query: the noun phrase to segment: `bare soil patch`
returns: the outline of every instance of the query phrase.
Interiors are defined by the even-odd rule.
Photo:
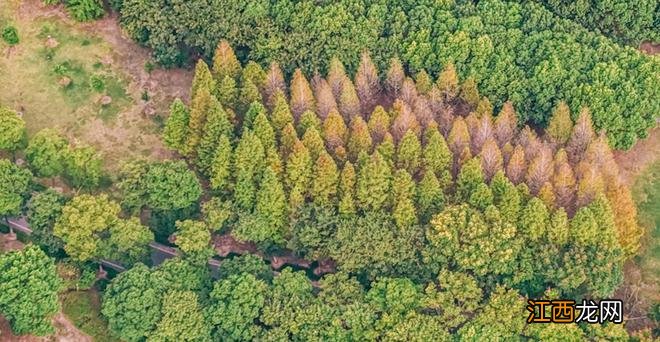
[[[629,151],[614,151],[615,158],[620,170],[620,174],[624,182],[630,187],[631,187],[635,180],[645,169],[656,161],[660,159],[660,127],[656,127],[649,132],[649,136],[643,140],[639,140]]]

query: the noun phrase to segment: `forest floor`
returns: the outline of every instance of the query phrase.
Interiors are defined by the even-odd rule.
[[[628,151],[618,151],[614,153],[622,178],[631,188],[638,210],[639,221],[644,229],[641,249],[637,256],[625,264],[624,283],[615,296],[623,299],[629,316],[627,326],[628,330],[636,330],[651,326],[652,322],[646,317],[649,307],[655,303],[660,303],[660,126],[650,131],[648,138],[637,142],[633,148]]]
[[[97,148],[105,160],[105,167],[112,170],[118,166],[120,161],[136,157],[164,159],[172,154],[160,142],[159,133],[171,101],[176,97],[187,98],[192,76],[192,71],[180,69],[168,70],[152,69],[149,51],[139,46],[123,34],[115,18],[111,16],[89,23],[78,23],[68,18],[62,6],[46,6],[39,0],[0,0],[0,26],[13,25],[18,29],[20,43],[12,48],[0,41],[0,80],[0,103],[22,113],[27,125],[29,136],[46,127],[58,127],[74,142],[89,144]],[[103,96],[110,96],[111,102],[108,106],[101,103]],[[102,83],[101,87],[91,87],[96,83]]]

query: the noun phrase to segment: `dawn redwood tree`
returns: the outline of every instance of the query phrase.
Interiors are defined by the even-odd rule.
[[[232,150],[231,140],[226,136],[219,136],[218,143],[213,160],[210,166],[210,182],[211,188],[217,191],[228,191],[231,182]]]
[[[234,154],[233,173],[236,180],[234,191],[234,198],[238,208],[248,211],[254,207],[257,182],[260,178],[263,171],[263,160],[265,157],[264,149],[258,137],[249,130],[245,130],[235,150]]]
[[[344,165],[344,166],[340,174],[339,189],[339,197],[340,199],[338,207],[339,213],[343,215],[350,215],[354,214],[356,210],[355,196],[356,173],[353,164],[348,160]]]
[[[301,115],[298,121],[297,128],[298,135],[302,137],[306,132],[309,129],[313,128],[317,130],[321,130],[322,126],[322,122],[317,114],[312,111],[308,110]]]
[[[192,83],[191,92],[190,98],[193,99],[197,97],[202,90],[206,90],[209,94],[213,94],[216,90],[216,82],[211,73],[208,66],[204,61],[204,60],[199,59],[196,64],[195,71]]]
[[[382,106],[376,106],[368,120],[368,127],[371,135],[374,141],[378,143],[382,141],[385,135],[389,132],[390,124],[390,119],[389,115]]]
[[[277,94],[280,93],[283,95],[286,93],[286,85],[282,71],[278,63],[276,62],[272,62],[266,76],[264,83],[264,96],[269,109],[273,110],[275,103]]]
[[[323,135],[329,150],[333,151],[340,146],[344,146],[348,136],[348,131],[344,120],[340,114],[336,111],[331,111],[328,115],[324,122],[323,127]]]
[[[32,180],[32,175],[29,170],[21,168],[8,160],[4,159],[0,159],[0,216],[15,215],[19,214],[23,204],[25,196],[28,192],[30,184]]]
[[[386,88],[389,93],[389,95],[395,98],[399,95],[401,89],[405,78],[405,73],[401,61],[395,57],[390,59],[390,62],[388,70],[386,74],[385,85]]]
[[[312,178],[312,183],[310,195],[314,203],[315,204],[322,207],[328,207],[336,205],[336,197],[338,189],[339,173],[336,165],[333,159],[327,152],[323,151],[316,161],[314,167]]]
[[[213,59],[213,74],[217,80],[223,80],[227,76],[236,80],[241,73],[241,65],[228,41],[223,39],[219,43],[215,51]]]
[[[214,157],[217,150],[220,137],[225,136],[231,140],[233,137],[233,132],[234,128],[227,113],[216,99],[212,97],[202,135],[198,144],[196,153],[197,157],[197,165],[203,173],[208,174]]]
[[[328,68],[327,76],[327,80],[332,90],[332,92],[335,98],[339,102],[341,95],[344,81],[347,79],[346,70],[340,59],[335,56],[330,60]]]
[[[570,115],[570,108],[561,100],[556,106],[549,121],[548,126],[546,129],[546,133],[552,141],[558,144],[565,144],[569,139],[573,125]]]
[[[417,136],[409,129],[404,135],[398,145],[396,160],[396,164],[397,168],[406,170],[410,175],[416,175],[421,163],[422,157],[422,149],[421,144]]]
[[[167,119],[163,133],[163,140],[168,147],[177,151],[183,153],[185,144],[188,136],[188,130],[190,115],[188,107],[178,98],[173,101],[170,107],[170,115]]]
[[[315,99],[313,95],[312,90],[307,80],[300,69],[296,69],[292,78],[290,88],[291,95],[290,104],[292,113],[295,118],[299,119],[305,111],[315,111]]]
[[[453,99],[459,92],[459,83],[457,73],[454,64],[450,62],[445,65],[442,71],[438,76],[437,83],[438,88],[442,93],[445,97],[445,99]]]
[[[359,171],[356,186],[356,197],[359,208],[365,211],[376,211],[387,208],[391,194],[391,190],[392,172],[391,168],[388,164],[378,152],[374,152],[369,158],[366,164]]]
[[[63,286],[62,281],[58,276],[54,260],[37,247],[33,245],[29,245],[22,250],[9,252],[0,255],[0,312],[8,321],[13,333],[18,335],[31,334],[42,336],[50,334],[55,331],[51,323],[52,318],[60,309],[58,297],[58,292]]]
[[[356,116],[352,118],[350,125],[350,132],[347,144],[347,148],[349,156],[352,160],[356,160],[357,156],[362,152],[369,153],[372,147],[372,139],[366,122],[362,118],[361,116]]]
[[[339,110],[343,117],[346,121],[350,121],[354,116],[360,115],[361,109],[360,100],[354,85],[350,78],[346,77],[342,82],[341,92],[338,98],[339,100]]]

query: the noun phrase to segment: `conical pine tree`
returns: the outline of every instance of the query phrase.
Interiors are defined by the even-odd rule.
[[[323,132],[324,138],[330,150],[334,150],[339,146],[344,146],[347,139],[347,129],[344,121],[340,114],[335,111],[331,111],[328,116],[324,122],[323,128]]]
[[[374,152],[364,167],[360,169],[357,181],[356,196],[359,208],[365,211],[378,211],[385,208],[389,202],[392,177],[392,171],[389,165],[378,152]]]
[[[356,182],[356,173],[352,164],[349,161],[345,163],[340,175],[339,192],[340,200],[338,210],[341,215],[348,216],[355,214],[356,210],[355,200]]]
[[[210,184],[212,189],[218,191],[225,192],[230,189],[230,185],[232,173],[232,160],[233,156],[231,143],[228,137],[224,135],[219,137],[218,145],[212,162],[210,168]]]
[[[316,107],[315,104],[315,99],[313,95],[312,90],[307,80],[300,69],[296,69],[292,78],[290,88],[291,98],[290,100],[291,110],[295,118],[299,118],[306,111],[310,111],[314,112]]]
[[[259,102],[252,102],[247,110],[243,116],[242,129],[252,129],[253,122],[256,117],[261,113],[267,114],[266,108]]]
[[[170,107],[170,115],[167,120],[163,133],[163,140],[168,147],[182,153],[186,140],[188,136],[189,112],[187,106],[177,97]]]
[[[389,115],[382,106],[377,106],[373,111],[370,117],[368,122],[368,126],[369,130],[374,142],[379,143],[381,142],[385,134],[388,133],[390,125],[390,119]]]
[[[238,101],[238,90],[236,86],[236,81],[232,78],[226,75],[218,84],[216,90],[216,96],[223,106],[235,109]]]
[[[218,80],[222,80],[226,77],[232,78],[236,81],[241,73],[241,67],[240,63],[236,57],[234,51],[226,40],[221,40],[218,45],[215,51],[213,61],[213,72]]]
[[[294,146],[299,140],[295,129],[291,123],[288,123],[281,132],[281,136],[279,140],[279,144],[280,152],[282,159],[286,160],[292,151]]]
[[[240,113],[246,113],[249,109],[251,104],[256,102],[259,103],[263,100],[258,86],[253,83],[250,79],[242,81],[241,89],[240,87],[239,91],[239,95],[237,101],[237,108]]]
[[[267,101],[267,106],[272,110],[274,109],[276,102],[278,93],[281,93],[286,103],[286,97],[283,95],[286,94],[286,85],[282,71],[278,63],[274,62],[271,64],[264,83],[264,96]]]
[[[468,201],[468,200],[479,184],[484,183],[484,177],[480,162],[478,158],[472,158],[464,164],[461,169],[456,181],[456,198],[463,201]]]
[[[276,143],[275,137],[275,133],[265,113],[260,111],[254,119],[252,126],[252,129],[255,135],[261,140],[262,146],[266,149],[273,147],[275,147]]]
[[[269,168],[266,168],[260,183],[259,191],[256,197],[255,213],[261,222],[265,224],[266,232],[262,239],[254,239],[256,243],[266,241],[276,243],[283,242],[284,233],[284,229],[286,222],[286,214],[287,214],[285,193],[281,183],[278,178],[275,171]]]
[[[312,161],[310,157],[309,152],[305,146],[298,140],[294,145],[291,153],[288,157],[285,168],[286,174],[285,180],[286,186],[289,191],[290,197],[289,204],[292,213],[303,204],[310,185],[312,173]]]
[[[311,197],[315,205],[326,207],[332,207],[336,202],[336,198],[338,189],[339,173],[336,165],[333,159],[327,152],[323,151],[316,161],[314,167],[311,190]]]
[[[450,132],[448,136],[447,142],[450,148],[454,155],[458,155],[462,152],[464,148],[469,147],[470,141],[470,136],[466,122],[464,121],[462,117],[457,117],[454,121]]]
[[[505,102],[495,121],[494,130],[495,136],[500,147],[507,143],[512,141],[514,137],[516,131],[517,123],[517,117],[515,113],[513,106],[510,102]]]
[[[460,94],[460,98],[473,108],[476,108],[480,99],[479,91],[478,91],[476,83],[473,77],[469,77],[471,78],[466,79],[461,86]]]
[[[430,76],[425,70],[422,70],[417,73],[415,81],[416,83],[417,92],[420,94],[424,95],[428,94],[431,89],[433,85],[433,81]]]
[[[216,82],[214,79],[208,66],[204,61],[200,59],[196,64],[195,71],[192,83],[191,92],[191,98],[194,99],[202,88],[209,92],[209,94],[214,94],[216,90]]]
[[[339,98],[339,110],[342,115],[347,121],[356,116],[360,115],[360,101],[354,86],[350,79],[347,76],[342,83],[342,89]]]
[[[382,141],[376,148],[376,149],[392,168],[394,167],[394,162],[396,150],[393,137],[390,133],[386,133]]]
[[[297,129],[299,136],[303,136],[309,128],[313,128],[320,132],[322,127],[322,123],[318,116],[314,112],[310,111],[305,111],[301,116],[298,122]]]
[[[321,79],[319,83],[315,89],[315,97],[317,105],[317,112],[320,118],[324,120],[330,112],[334,110],[338,110],[337,102],[333,93],[332,88],[329,83],[325,79]]]
[[[380,92],[380,81],[378,75],[378,70],[372,61],[370,55],[366,52],[362,52],[361,59],[355,77],[355,84],[361,105],[362,112],[366,113],[370,113],[375,105]]]
[[[443,69],[443,71],[439,74],[437,82],[438,89],[445,95],[446,99],[452,99],[458,95],[459,91],[459,83],[457,74],[455,68],[454,64],[450,62]]]
[[[355,160],[360,152],[370,153],[372,146],[372,139],[369,133],[368,127],[366,123],[360,116],[356,116],[351,120],[350,133],[347,145],[347,148],[349,156],[352,160]]]
[[[260,179],[264,165],[265,152],[260,140],[254,133],[249,130],[245,130],[237,145],[234,155],[234,166],[233,170],[236,181],[234,192],[234,200],[239,209],[249,212],[254,206],[258,180]]]
[[[253,61],[249,61],[245,66],[242,71],[241,78],[242,83],[244,84],[249,81],[255,85],[261,92],[264,88],[267,74],[259,64]]]
[[[395,57],[390,60],[390,64],[387,73],[385,83],[387,90],[392,98],[396,98],[399,96],[405,77],[405,73],[403,69],[403,66],[398,58]]]
[[[443,172],[450,169],[451,167],[453,157],[445,140],[436,128],[429,128],[425,135],[427,141],[423,151],[423,164],[426,170],[432,172],[436,175],[439,175]]]
[[[401,229],[405,229],[417,223],[417,217],[416,210],[413,199],[416,193],[415,183],[409,173],[403,169],[399,169],[395,173],[393,180],[392,189],[394,193],[393,201],[392,205],[393,209],[393,217],[397,226]]]
[[[397,151],[397,160],[396,164],[398,169],[404,169],[411,174],[415,175],[419,169],[421,162],[421,154],[422,154],[420,141],[414,133],[409,130],[403,137],[399,143]]]
[[[318,131],[314,127],[310,127],[305,133],[302,139],[302,142],[308,150],[312,159],[312,160],[316,160],[323,152],[327,153],[323,140]]]
[[[421,222],[426,223],[430,221],[432,216],[433,215],[440,212],[444,206],[445,200],[443,189],[434,172],[427,170],[417,187],[416,201],[419,212]]]
[[[203,134],[203,129],[207,120],[207,115],[211,109],[212,101],[212,96],[206,88],[201,88],[192,101],[188,126],[188,133],[187,140],[183,149],[184,155],[192,157],[197,148]]]
[[[570,108],[562,101],[556,105],[547,127],[546,132],[552,142],[563,145],[567,142],[571,134],[573,123],[570,116]]]
[[[203,133],[197,148],[197,164],[201,172],[207,175],[213,161],[220,137],[222,136],[226,136],[231,139],[233,136],[233,126],[229,120],[228,116],[218,101],[212,96],[206,122],[204,126]]]
[[[274,129],[277,132],[281,132],[287,124],[293,124],[294,120],[290,109],[284,94],[280,91],[275,94],[274,105],[270,118]]]
[[[333,57],[330,62],[329,65],[327,77],[327,81],[331,87],[335,99],[339,99],[342,91],[344,81],[347,77],[345,69],[342,63],[337,57]]]

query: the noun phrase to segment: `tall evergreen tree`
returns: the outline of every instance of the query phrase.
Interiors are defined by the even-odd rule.
[[[400,169],[405,169],[411,174],[415,175],[419,169],[421,162],[421,154],[422,154],[420,141],[414,133],[408,130],[398,145],[396,166]]]
[[[355,201],[356,181],[356,173],[354,168],[350,161],[346,161],[340,175],[339,192],[340,200],[338,209],[340,214],[348,216],[354,214],[356,211]]]
[[[323,135],[327,145],[330,150],[334,150],[339,146],[344,146],[347,139],[348,134],[346,125],[343,119],[339,113],[335,111],[331,111],[328,116],[324,122],[323,129]]]
[[[239,95],[236,83],[234,79],[226,75],[217,85],[215,94],[217,98],[223,106],[234,109],[237,109],[238,99],[238,95]]]
[[[307,129],[302,139],[302,143],[308,150],[312,159],[312,160],[316,160],[322,153],[326,152],[325,146],[323,140],[320,135],[318,130],[313,127],[309,127],[311,128]]]
[[[403,84],[405,78],[405,74],[402,63],[398,58],[394,57],[390,61],[389,67],[386,76],[385,84],[390,96],[397,99]]]
[[[406,229],[417,223],[417,218],[416,209],[414,204],[414,200],[416,193],[415,183],[409,173],[404,169],[400,169],[395,172],[392,183],[393,199],[393,217],[397,225],[401,229]]]
[[[426,143],[423,152],[423,164],[426,170],[434,173],[437,177],[445,171],[450,169],[452,161],[452,154],[445,140],[437,129],[438,128],[428,128],[426,134]]]
[[[293,149],[286,162],[286,186],[289,191],[289,199],[291,210],[292,212],[304,203],[305,198],[308,192],[311,181],[313,163],[307,148],[298,140],[293,147]]]
[[[355,77],[355,83],[361,106],[363,113],[370,113],[375,105],[380,91],[380,82],[377,69],[371,59],[370,54],[366,51],[362,53],[359,65]]]
[[[236,80],[241,73],[241,67],[240,63],[236,57],[234,51],[227,40],[222,39],[219,43],[215,51],[213,59],[213,72],[218,80],[223,80],[226,76]]]
[[[226,136],[231,139],[233,136],[233,126],[229,120],[229,117],[220,104],[216,99],[212,97],[203,131],[203,134],[197,148],[197,164],[201,171],[207,174],[212,163],[218,146],[219,138],[222,136]]]
[[[274,128],[276,132],[281,132],[287,124],[293,124],[294,120],[291,111],[287,102],[286,98],[282,92],[276,92],[274,100],[274,107],[271,113],[271,121]]]
[[[347,121],[352,119],[355,116],[360,115],[360,100],[353,84],[347,76],[342,82],[342,88],[341,92],[339,96],[339,110],[342,115]]]
[[[261,140],[262,146],[266,149],[277,146],[276,145],[275,133],[265,113],[261,112],[255,117],[252,125],[252,129],[255,135]]]
[[[424,70],[423,69],[417,73],[415,81],[416,85],[417,91],[420,94],[425,95],[429,93],[433,85],[433,81],[429,74]]]
[[[573,125],[570,115],[570,110],[564,101],[560,101],[556,106],[550,119],[546,132],[552,141],[558,144],[565,144],[569,139]]]
[[[248,130],[245,130],[235,150],[234,157],[234,173],[236,180],[234,195],[235,202],[240,209],[247,211],[251,210],[255,203],[255,196],[257,188],[257,183],[261,176],[265,156],[265,152],[260,140],[255,134]]]
[[[480,161],[476,158],[472,158],[463,165],[457,178],[456,183],[456,195],[459,200],[463,201],[467,201],[476,189],[478,185],[484,182],[484,177]]]
[[[188,134],[189,120],[189,111],[185,104],[178,98],[170,105],[170,115],[167,119],[163,133],[163,140],[168,147],[181,153],[183,151]]]
[[[365,152],[370,154],[372,146],[372,139],[366,122],[362,118],[361,116],[357,116],[352,118],[350,125],[350,133],[347,145],[347,148],[349,156],[352,160],[356,160],[360,152]]]
[[[283,239],[286,220],[286,199],[284,190],[275,172],[270,168],[266,168],[260,184],[255,210],[255,214],[261,219],[261,223],[266,225],[266,230],[267,234],[259,237],[263,239],[249,239],[258,242],[267,241],[271,241],[275,243],[281,243]]]
[[[190,95],[193,100],[197,97],[200,90],[204,89],[210,93],[208,94],[214,94],[216,90],[216,82],[214,79],[208,66],[204,61],[200,59],[197,63],[195,69],[194,77],[192,82],[191,95]]]
[[[474,78],[470,77],[464,81],[460,88],[460,98],[464,101],[469,105],[474,108],[476,107],[480,99],[479,91],[478,91],[476,83]]]
[[[446,99],[453,99],[459,92],[459,83],[457,73],[454,64],[450,62],[451,63],[446,64],[441,73],[439,74],[437,82],[438,89],[443,93]]]
[[[190,115],[188,127],[187,141],[183,149],[183,153],[188,156],[193,156],[197,149],[199,143],[203,134],[203,129],[206,123],[208,113],[211,109],[213,103],[211,93],[205,88],[201,88],[195,95],[193,98],[190,111]]]
[[[344,81],[347,77],[346,72],[344,66],[341,61],[337,57],[333,57],[329,64],[327,76],[327,80],[332,89],[333,94],[336,99],[340,99]]]
[[[336,203],[336,197],[338,188],[339,174],[337,167],[333,159],[327,152],[323,151],[316,160],[314,167],[312,180],[311,195],[313,202],[317,205],[323,207],[330,207]]]
[[[381,142],[385,134],[389,132],[390,123],[390,119],[389,115],[382,106],[377,106],[372,112],[368,122],[368,127],[374,142],[378,143]]]
[[[298,122],[297,131],[299,136],[304,136],[304,135],[308,129],[313,128],[319,131],[322,129],[322,123],[318,116],[314,112],[310,111],[305,111],[301,116]]]
[[[213,160],[210,166],[210,180],[211,188],[218,191],[225,191],[229,190],[229,186],[232,174],[232,146],[229,137],[225,135],[219,137],[217,146]]]
[[[359,208],[365,211],[377,211],[385,208],[389,202],[392,177],[392,170],[388,164],[378,152],[374,152],[364,167],[360,169],[357,181],[356,196]]]
[[[423,223],[429,222],[432,216],[440,211],[443,207],[445,203],[445,198],[442,186],[433,172],[426,170],[422,179],[419,183],[417,187],[416,202],[422,224]]]
[[[291,97],[290,103],[292,112],[295,118],[299,119],[303,112],[308,111],[315,111],[315,100],[309,83],[300,69],[296,69],[292,78],[290,87]]]

